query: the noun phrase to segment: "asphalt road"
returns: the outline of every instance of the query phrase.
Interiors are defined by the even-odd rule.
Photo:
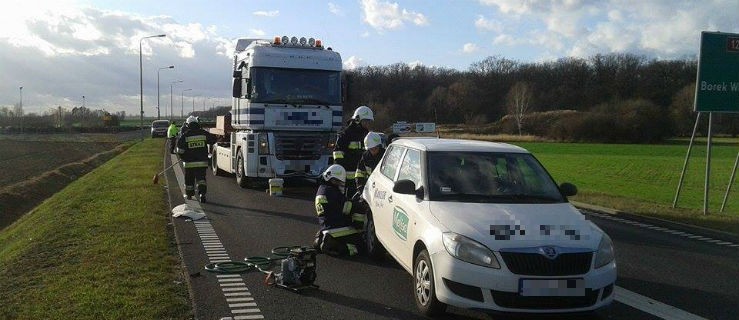
[[[411,276],[389,258],[383,263],[372,262],[366,258],[342,259],[318,255],[318,290],[307,290],[300,294],[265,285],[263,273],[251,272],[240,275],[221,275],[205,271],[204,267],[208,262],[229,260],[242,261],[246,257],[268,255],[273,247],[310,244],[317,229],[313,200],[315,188],[307,183],[286,186],[283,197],[271,197],[262,189],[240,189],[232,176],[217,177],[208,172],[208,203],[201,206],[208,218],[195,221],[177,217],[173,221],[180,251],[189,274],[197,319],[424,319],[416,311],[411,288]],[[723,234],[712,234],[707,231],[587,212],[587,216],[613,238],[619,267],[615,302],[609,307],[594,314],[577,316],[572,315],[524,317],[530,319],[736,319],[739,308],[739,241]],[[446,319],[519,319],[523,317],[496,316],[450,307]],[[173,171],[169,171],[167,182],[172,208],[185,202]],[[201,207],[196,202],[188,201],[188,205],[194,208]]]

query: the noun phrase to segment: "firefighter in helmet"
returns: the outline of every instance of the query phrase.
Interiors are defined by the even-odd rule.
[[[359,235],[359,231],[352,226],[351,202],[347,201],[343,189],[346,179],[346,171],[341,165],[333,164],[322,174],[321,183],[317,191],[315,199],[315,207],[320,226],[314,242],[314,247],[324,253],[332,255],[342,256],[347,255],[352,256],[358,254],[358,244],[361,239]]]
[[[193,198],[197,189],[198,201],[205,202],[207,189],[206,182],[206,172],[209,162],[209,147],[215,143],[216,139],[214,135],[202,129],[197,118],[193,116],[189,116],[186,121],[186,130],[183,130],[177,139],[176,151],[182,161],[185,174],[185,196],[188,200]]]
[[[355,111],[347,126],[338,136],[333,153],[334,163],[342,165],[347,170],[346,195],[351,196],[355,193],[356,189],[355,177],[357,164],[363,153],[363,140],[368,133],[371,125],[374,120],[374,116],[372,110],[366,106],[359,106]]]
[[[380,133],[375,132],[369,132],[364,139],[364,147],[366,151],[363,153],[357,165],[355,177],[357,188],[356,194],[351,199],[355,201],[358,200],[369,177],[383,156],[385,151]]]

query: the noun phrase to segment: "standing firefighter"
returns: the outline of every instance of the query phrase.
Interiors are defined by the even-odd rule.
[[[346,172],[341,165],[335,164],[330,166],[323,174],[323,178],[316,194],[315,201],[315,206],[320,226],[320,229],[316,236],[314,247],[324,253],[332,255],[348,255],[352,256],[358,254],[357,245],[360,239],[358,232],[352,225],[352,217],[350,213],[352,205],[346,199],[342,190],[346,180]]]
[[[198,193],[198,199],[201,203],[206,201],[205,195],[207,191],[206,180],[206,172],[209,163],[208,152],[208,146],[216,142],[215,136],[201,128],[196,117],[191,116],[186,119],[187,130],[182,130],[177,140],[177,147],[176,151],[182,161],[185,172],[185,197],[190,200],[195,194],[196,189]]]
[[[355,193],[356,189],[355,177],[357,164],[362,155],[363,151],[362,141],[369,132],[369,128],[374,118],[372,110],[366,106],[360,106],[355,110],[353,115],[349,122],[349,125],[339,134],[333,154],[334,163],[342,165],[347,171],[347,178],[345,195],[351,196]]]
[[[353,202],[359,199],[369,176],[373,171],[383,156],[385,151],[380,134],[373,132],[369,132],[364,139],[364,147],[366,150],[362,155],[357,165],[355,178],[357,189],[356,193],[352,198]]]
[[[179,130],[175,123],[176,122],[172,122],[168,128],[167,133],[169,144],[170,153],[173,154],[175,153],[176,141]]]

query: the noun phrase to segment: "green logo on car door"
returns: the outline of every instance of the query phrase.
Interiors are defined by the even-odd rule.
[[[408,225],[409,219],[405,211],[398,207],[395,207],[393,213],[393,229],[395,233],[399,238],[403,240],[407,240],[407,235]]]

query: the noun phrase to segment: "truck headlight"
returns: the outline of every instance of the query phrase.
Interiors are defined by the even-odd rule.
[[[259,134],[258,137],[258,150],[260,155],[265,155],[270,153],[270,151],[268,139],[268,135],[266,134]]]
[[[458,234],[451,232],[447,232],[442,234],[443,243],[448,253],[454,257],[460,260],[477,265],[498,269],[500,268],[500,264],[492,251],[483,245],[473,240]]]
[[[604,233],[599,245],[598,249],[595,255],[595,268],[599,268],[604,266],[608,264],[614,260],[614,251],[612,241],[608,235]]]

